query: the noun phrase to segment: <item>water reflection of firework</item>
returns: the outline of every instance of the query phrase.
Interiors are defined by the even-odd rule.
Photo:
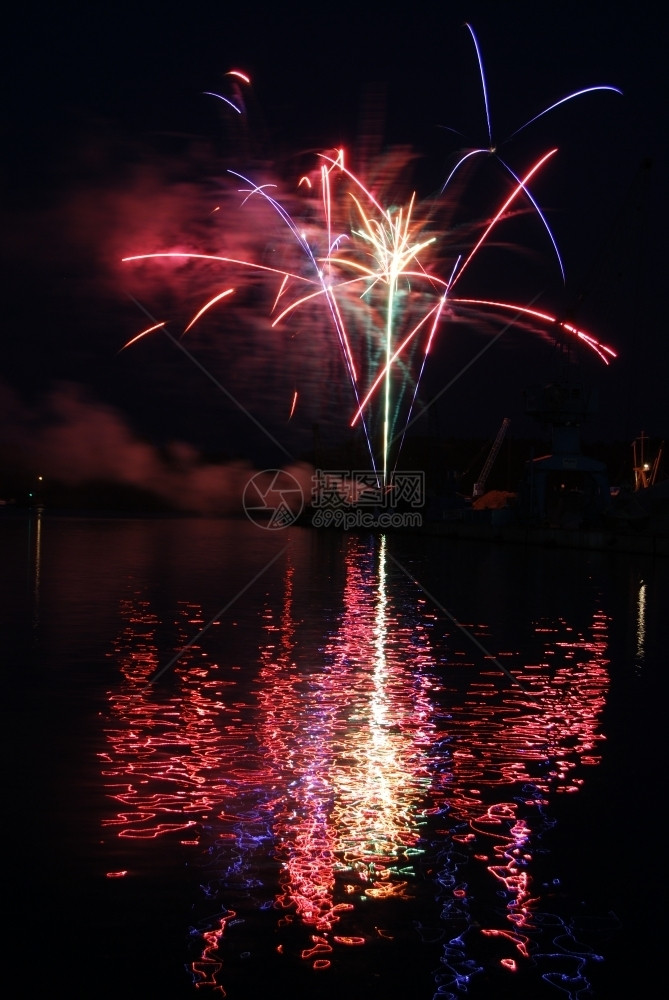
[[[452,225],[456,207],[455,183],[476,154],[496,154],[488,117],[489,148],[466,150],[436,196],[423,203],[409,190],[406,175],[411,157],[400,149],[365,165],[365,178],[351,168],[343,148],[318,154],[307,172],[295,180],[293,193],[282,193],[277,182],[230,170],[251,225],[273,235],[272,250],[250,256],[225,251],[187,252],[182,249],[134,254],[127,261],[162,259],[164,263],[198,262],[211,275],[211,290],[184,328],[185,333],[231,304],[249,280],[262,284],[267,301],[266,332],[276,339],[280,331],[292,330],[295,370],[302,366],[315,339],[318,343],[312,389],[323,382],[331,354],[315,331],[330,330],[354,396],[348,413],[351,427],[361,427],[373,465],[385,485],[391,481],[405,431],[420,410],[418,393],[427,358],[436,337],[443,335],[445,324],[484,315],[579,341],[593,349],[606,362],[615,353],[594,337],[545,310],[488,297],[457,297],[457,286],[485,246],[489,246],[509,218],[525,211],[539,219],[562,270],[556,242],[530,187],[558,150],[547,150],[516,172],[505,164],[507,184],[503,186],[496,208],[483,220],[463,228]],[[244,115],[244,89],[251,81],[236,70],[231,75],[232,95],[216,94],[232,115]],[[312,377],[302,367],[285,402],[285,414],[299,413],[304,389]],[[533,117],[531,122],[582,92],[616,89],[601,86],[570,94]],[[478,46],[472,32],[479,60],[487,116],[487,96]],[[166,325],[158,321],[128,343]],[[224,229],[223,242],[232,247],[234,237]]]
[[[265,717],[260,734],[277,771],[283,773],[287,791],[275,812],[277,854],[282,863],[280,906],[285,912],[284,923],[298,922],[312,931],[313,946],[302,949],[302,956],[319,968],[328,967],[333,950],[369,943],[367,937],[356,932],[360,908],[375,901],[404,900],[412,894],[409,884],[415,874],[412,857],[420,854],[423,797],[430,782],[424,751],[431,739],[428,698],[430,679],[416,668],[429,663],[429,647],[423,624],[415,620],[410,657],[392,593],[386,592],[385,540],[377,552],[351,542],[346,557],[347,574],[339,629],[324,648],[325,662],[301,666],[294,661],[292,602],[286,604],[278,627],[281,643],[268,645],[259,681],[259,704]],[[378,936],[393,935],[379,926]]]
[[[408,578],[390,570],[386,541],[348,536],[332,560],[328,540],[301,532],[281,568],[281,588],[268,595],[261,609],[244,610],[253,640],[238,657],[232,628],[201,630],[208,617],[196,601],[182,601],[172,623],[159,615],[155,602],[137,589],[122,602],[123,628],[113,653],[122,681],[110,698],[102,770],[111,808],[104,824],[109,877],[136,881],[141,851],[170,843],[194,874],[189,968],[195,984],[222,993],[225,985],[252,981],[247,955],[259,956],[287,975],[296,969],[339,982],[360,964],[386,968],[405,947],[418,958],[421,973],[445,996],[456,996],[466,983],[495,978],[501,995],[518,978],[530,981],[537,997],[542,983],[568,977],[575,995],[588,987],[589,966],[597,960],[597,937],[561,885],[544,840],[555,824],[556,797],[579,794],[589,770],[597,767],[602,744],[601,717],[608,690],[608,616],[590,607],[577,622],[552,614],[534,622],[530,657],[507,651],[510,673],[522,679],[522,690],[499,670],[473,665]],[[177,648],[184,654],[158,686],[146,683]],[[492,646],[489,625],[480,622],[466,626]]]

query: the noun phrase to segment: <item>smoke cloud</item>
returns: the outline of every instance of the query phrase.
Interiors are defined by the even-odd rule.
[[[250,462],[241,461],[222,463],[207,462],[193,445],[176,441],[160,448],[136,436],[120,412],[107,405],[91,400],[82,386],[62,383],[52,390],[37,409],[31,409],[10,389],[4,386],[0,392],[1,448],[6,458],[20,463],[32,481],[43,478],[45,492],[52,480],[74,488],[92,482],[115,484],[136,488],[155,495],[175,510],[203,515],[233,515],[242,513],[244,488],[256,471]],[[302,486],[305,497],[309,495],[312,471],[307,464],[296,463],[285,466]]]

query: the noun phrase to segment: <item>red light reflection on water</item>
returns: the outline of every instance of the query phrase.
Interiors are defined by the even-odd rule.
[[[119,838],[148,839],[191,830],[208,816],[216,797],[216,785],[210,779],[218,774],[220,733],[213,720],[223,706],[207,696],[207,688],[218,683],[208,678],[208,673],[217,669],[213,665],[203,672],[196,661],[197,647],[189,649],[191,683],[183,690],[157,699],[148,681],[159,665],[158,638],[160,623],[145,601],[128,601],[125,606],[127,624],[114,652],[126,681],[123,690],[110,696],[111,718],[107,733],[110,750],[103,760],[103,777],[111,798],[120,804],[119,811],[105,822],[104,827],[116,827]],[[186,637],[193,622],[193,608],[183,604],[177,624],[177,641]],[[197,681],[201,681],[203,690],[198,690]]]
[[[319,971],[327,968],[341,950],[396,936],[386,903],[400,906],[420,893],[444,942],[439,986],[463,985],[472,971],[467,945],[472,936],[495,943],[495,963],[510,974],[529,958],[542,929],[535,916],[547,905],[531,871],[538,840],[550,824],[546,811],[554,795],[579,791],[584,766],[599,763],[599,721],[608,689],[606,616],[596,613],[583,633],[562,620],[535,623],[536,662],[520,664],[518,654],[501,652],[524,687],[512,686],[502,672],[471,663],[471,649],[447,651],[459,678],[470,673],[464,689],[447,665],[436,665],[431,646],[435,614],[406,580],[388,577],[384,540],[346,540],[345,571],[338,614],[314,606],[296,586],[297,566],[289,558],[283,574],[281,601],[262,608],[257,664],[217,663],[205,652],[209,637],[189,647],[163,686],[146,683],[173,650],[185,647],[205,619],[200,608],[183,604],[166,645],[165,628],[149,604],[136,596],[124,606],[126,625],[114,652],[123,676],[122,690],[111,695],[103,776],[116,811],[104,826],[125,842],[167,836],[200,861],[210,913],[197,929],[200,948],[191,968],[195,984],[221,990],[224,951],[235,941],[253,942],[260,913],[276,913],[275,953],[296,955]],[[427,921],[425,939],[439,940]]]
[[[525,688],[504,686],[499,672],[484,671],[468,687],[467,695],[457,703],[440,696],[451,753],[449,766],[443,768],[441,806],[452,841],[467,847],[473,860],[482,864],[499,885],[504,905],[495,904],[486,918],[476,914],[481,936],[512,944],[512,952],[495,959],[507,971],[518,971],[518,959],[530,959],[530,944],[540,938],[543,929],[536,918],[549,905],[541,897],[547,891],[532,878],[531,869],[539,839],[551,824],[545,812],[554,795],[577,792],[584,780],[579,772],[600,762],[599,747],[604,738],[599,725],[609,685],[606,655],[608,622],[604,615],[596,611],[587,629],[578,634],[564,621],[538,622],[535,629],[540,655],[539,663],[526,663],[513,670]],[[463,939],[456,934],[445,950],[448,959],[441,986],[465,986],[471,971],[464,959]],[[444,891],[442,915],[465,935],[470,935],[471,915],[467,907]],[[574,950],[571,979],[581,990],[589,987],[581,971],[588,955],[596,956],[585,947],[580,955]],[[444,885],[455,884],[463,868],[446,854],[446,862],[439,878]],[[567,941],[571,932],[558,917],[553,922]]]

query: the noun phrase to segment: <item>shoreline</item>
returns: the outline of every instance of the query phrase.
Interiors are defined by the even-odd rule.
[[[475,540],[547,548],[567,548],[585,550],[635,553],[656,556],[669,556],[669,535],[648,529],[628,532],[608,528],[594,529],[578,529],[556,528],[517,524],[502,524],[491,521],[475,523],[471,521],[448,520],[437,522],[428,522],[420,529],[422,534],[466,540]]]

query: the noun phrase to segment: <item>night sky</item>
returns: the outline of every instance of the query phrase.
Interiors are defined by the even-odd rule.
[[[228,275],[220,267],[121,263],[124,256],[174,248],[228,254],[271,264],[286,250],[285,226],[256,199],[246,203],[231,169],[266,184],[293,206],[297,179],[316,164],[318,152],[344,146],[350,167],[362,176],[385,170],[394,194],[416,192],[419,203],[435,199],[462,150],[490,146],[476,49],[465,21],[474,29],[484,67],[495,156],[479,156],[451,191],[444,224],[444,268],[453,267],[453,233],[478,233],[510,188],[501,160],[520,173],[549,148],[558,150],[531,188],[554,234],[566,273],[563,281],[553,246],[535,213],[526,212],[500,227],[496,244],[480,254],[458,292],[477,297],[501,296],[560,315],[614,348],[620,356],[608,366],[580,346],[570,354],[581,379],[599,393],[599,409],[586,434],[596,440],[632,440],[641,432],[663,439],[669,428],[666,388],[669,348],[659,299],[666,280],[666,32],[650,4],[415,3],[394,14],[388,4],[246,6],[194,2],[165,10],[165,4],[55,5],[45,14],[24,6],[5,22],[2,239],[4,362],[0,376],[0,447],[6,463],[17,456],[47,476],[111,476],[140,483],[197,470],[204,484],[208,462],[286,465],[308,452],[315,439],[344,433],[354,406],[338,345],[324,317],[305,311],[303,320],[271,328],[269,285],[253,273]],[[557,377],[559,353],[550,337],[512,326],[472,363],[505,323],[447,322],[430,355],[420,396],[427,411],[411,432],[449,437],[493,437],[506,415],[516,436],[534,433],[523,411],[523,389]],[[184,326],[211,294],[237,282],[237,292],[183,338]],[[231,68],[249,74],[242,115],[208,92],[235,97]],[[577,89],[607,85],[623,92],[596,91],[566,102],[514,135],[532,117]],[[167,321],[167,329],[120,350],[154,319]]]

